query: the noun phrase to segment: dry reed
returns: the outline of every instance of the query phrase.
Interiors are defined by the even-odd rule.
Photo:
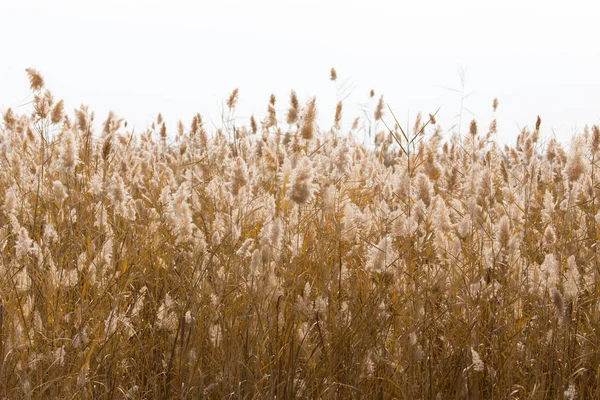
[[[314,97],[302,111],[294,91],[286,118],[289,130],[281,131],[272,95],[260,136],[254,117],[248,129],[227,124],[222,131],[206,132],[200,114],[193,117],[189,130],[180,122],[175,146],[171,142],[161,115],[153,128],[135,135],[111,112],[100,136],[94,132],[94,115],[84,106],[67,116],[62,100],[55,104],[38,71],[27,69],[36,104],[30,116],[6,110],[0,132],[0,396],[4,398],[431,398],[600,399],[598,223],[598,159],[600,131],[596,125],[575,136],[567,150],[555,140],[539,143],[540,119],[531,133],[525,128],[514,146],[501,148],[493,139],[497,123],[483,136],[473,120],[464,146],[458,134],[443,139],[433,113],[426,122],[418,118],[411,132],[385,116],[382,96],[372,115],[387,128],[376,132],[377,147],[357,142],[358,119],[346,135],[341,119],[342,102],[336,107],[335,128],[326,132],[318,129]],[[229,109],[236,107],[237,88],[226,103]]]

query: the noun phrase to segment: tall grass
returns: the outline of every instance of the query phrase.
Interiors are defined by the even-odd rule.
[[[34,110],[27,116],[6,110],[0,130],[0,396],[4,398],[213,398],[403,398],[407,399],[486,398],[600,398],[598,223],[600,129],[595,126],[574,137],[567,151],[555,139],[540,144],[540,119],[533,130],[523,129],[514,147],[500,146],[495,142],[496,121],[483,133],[474,120],[467,136],[443,137],[434,115],[417,118],[413,128],[402,127],[381,100],[370,116],[376,124],[375,144],[366,147],[358,142],[358,120],[350,131],[342,131],[343,105],[338,103],[332,129],[324,132],[316,126],[317,102],[310,98],[303,108],[294,91],[284,123],[276,113],[274,95],[262,124],[253,117],[248,128],[228,122],[222,130],[207,133],[200,114],[170,135],[160,114],[148,131],[134,135],[112,112],[96,133],[93,114],[85,105],[66,116],[63,103],[55,101],[38,72],[29,68]],[[234,91],[226,104],[232,116],[239,93]]]

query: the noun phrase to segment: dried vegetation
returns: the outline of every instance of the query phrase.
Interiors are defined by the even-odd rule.
[[[6,109],[0,129],[0,396],[4,398],[235,398],[403,398],[407,399],[488,398],[600,398],[598,223],[600,130],[595,126],[574,137],[567,151],[554,139],[540,144],[540,122],[520,134],[515,146],[502,148],[494,140],[496,121],[485,133],[472,121],[468,135],[444,138],[434,116],[416,119],[413,129],[402,129],[381,99],[371,92],[374,145],[364,147],[357,139],[362,125],[355,119],[351,130],[343,131],[342,102],[338,103],[332,130],[324,131],[317,126],[317,102],[310,98],[303,107],[293,91],[288,114],[278,117],[272,95],[263,122],[252,118],[247,128],[227,123],[221,131],[207,132],[200,114],[171,134],[160,114],[148,131],[135,134],[111,112],[99,133],[94,131],[94,115],[85,105],[66,116],[63,101],[56,102],[37,71],[28,69],[33,95],[32,112],[23,116]],[[238,96],[237,88],[226,103],[233,116]]]

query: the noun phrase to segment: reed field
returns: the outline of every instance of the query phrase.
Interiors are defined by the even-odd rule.
[[[374,107],[359,119],[344,114],[344,104],[322,105],[316,99],[270,98],[263,116],[254,116],[246,127],[235,124],[237,89],[227,99],[222,129],[209,129],[199,113],[170,133],[160,114],[147,131],[136,132],[112,112],[100,124],[86,105],[68,113],[45,86],[41,73],[27,68],[32,93],[29,111],[4,110],[0,131],[0,399],[600,399],[600,273],[597,246],[600,235],[600,127],[586,127],[565,146],[554,139],[540,140],[543,123],[539,118],[521,132],[514,146],[500,145],[496,139],[496,121],[472,121],[463,134],[444,133],[433,112],[417,116],[408,127],[398,122],[380,94],[370,92]],[[330,127],[317,126],[318,109],[325,106],[337,109]],[[290,105],[286,113],[276,112],[281,104]],[[494,100],[489,109],[503,106]]]

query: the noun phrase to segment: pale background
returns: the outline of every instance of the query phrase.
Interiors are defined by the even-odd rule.
[[[417,111],[432,112],[441,107],[438,120],[446,130],[459,121],[460,94],[443,87],[460,89],[459,66],[467,68],[466,93],[474,92],[464,102],[484,129],[490,122],[493,97],[498,97],[498,141],[512,144],[522,126],[532,126],[540,113],[544,139],[554,135],[565,142],[585,125],[600,124],[600,3],[593,1],[463,1],[325,1],[256,0],[252,1],[32,1],[0,0],[0,112],[11,106],[16,111],[28,112],[31,96],[24,67],[38,68],[56,98],[64,98],[68,111],[87,103],[101,121],[112,109],[138,131],[146,129],[160,111],[172,132],[179,118],[188,126],[194,113],[199,112],[216,126],[221,126],[220,109],[232,89],[239,87],[238,124],[245,124],[251,114],[263,118],[271,92],[278,97],[277,109],[281,120],[287,108],[290,88],[296,90],[302,102],[316,94],[321,128],[330,128],[337,98],[346,96],[342,88],[354,88],[345,102],[344,125],[348,129],[372,89],[382,95],[402,121],[413,121]],[[328,79],[331,66],[338,70],[338,88]],[[463,112],[462,131],[467,130],[471,114]]]

